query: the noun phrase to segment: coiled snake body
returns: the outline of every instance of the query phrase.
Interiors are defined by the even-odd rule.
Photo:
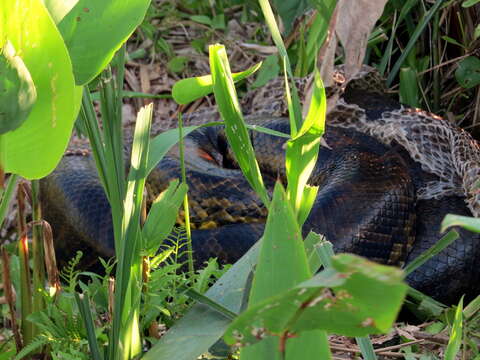
[[[327,131],[324,137],[330,148],[322,147],[310,183],[320,186],[315,205],[303,228],[324,234],[333,244],[337,252],[352,252],[387,264],[402,265],[411,261],[439,239],[440,222],[447,213],[466,215],[478,214],[474,181],[480,167],[478,145],[469,135],[432,115],[403,107],[377,91],[357,86],[353,81],[327,118]],[[194,254],[198,264],[210,257],[217,257],[223,262],[234,262],[262,235],[266,211],[235,165],[221,127],[199,129],[187,138],[187,167],[192,222],[196,228],[193,232]],[[42,197],[45,217],[52,225],[59,257],[70,258],[74,250],[81,249],[86,253],[104,256],[113,256],[113,237],[109,206],[98,179],[92,158],[88,156],[66,156],[55,172],[42,182]],[[407,281],[417,289],[446,302],[456,301],[460,294],[476,295],[480,289],[478,259],[480,255],[479,236],[460,229],[460,238],[408,277]],[[252,132],[251,136],[267,186],[271,188],[276,179],[283,179],[283,140],[262,133]],[[284,106],[269,100],[270,108],[265,115],[261,93],[246,99],[248,111],[264,126],[288,133],[288,120],[281,117]],[[149,178],[150,192],[162,191],[170,180],[179,177],[180,166],[177,158],[172,154],[163,160]],[[197,115],[211,121],[218,114]]]

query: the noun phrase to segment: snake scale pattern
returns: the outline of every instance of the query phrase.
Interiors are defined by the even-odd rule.
[[[480,149],[478,143],[467,133],[435,115],[403,106],[386,96],[380,76],[366,67],[346,86],[342,86],[342,68],[336,74],[337,83],[327,89],[327,96],[339,98],[327,114],[327,130],[324,139],[329,146],[321,148],[317,165],[309,182],[320,187],[316,202],[304,227],[306,233],[311,229],[323,234],[334,244],[335,250],[353,252],[383,263],[401,266],[408,263],[435,243],[442,236],[439,232],[440,222],[447,213],[479,216],[480,200],[476,182],[480,173]],[[237,168],[221,127],[199,129],[186,139],[188,180],[192,222],[194,226],[193,243],[197,264],[211,257],[217,257],[223,262],[234,262],[262,235],[266,211]],[[52,225],[59,258],[69,259],[78,248],[91,255],[88,259],[113,255],[113,237],[109,205],[98,179],[92,158],[82,152],[74,151],[64,158],[55,172],[41,183],[45,217]],[[480,236],[460,229],[460,239],[408,276],[407,281],[416,288],[442,301],[454,302],[460,294],[476,295],[480,289],[480,269],[475,263],[480,257]],[[248,121],[289,133],[282,81],[274,81],[266,87],[246,95],[242,101],[242,108]],[[267,186],[271,188],[276,180],[284,181],[283,140],[262,133],[252,132],[251,137]],[[157,193],[165,188],[169,181],[179,176],[180,164],[173,151],[159,165],[149,178],[149,193]],[[219,120],[218,113],[208,108],[185,116],[186,125]],[[309,79],[300,79],[297,83],[300,93],[304,93]],[[161,124],[156,131],[164,130],[171,124]]]

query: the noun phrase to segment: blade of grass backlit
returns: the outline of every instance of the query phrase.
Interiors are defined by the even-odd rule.
[[[464,216],[451,214],[446,215],[441,224],[441,232],[442,232],[449,228],[453,226],[460,226],[470,231],[480,233],[480,219],[478,218]]]
[[[449,341],[445,353],[445,360],[455,360],[460,348],[462,342],[463,332],[463,296],[460,301],[456,310],[454,321],[450,335]]]
[[[209,46],[210,62],[215,97],[219,111],[225,123],[226,135],[241,169],[248,182],[257,193],[264,204],[268,205],[270,201],[260,171],[245,123],[243,117],[232,78],[225,48],[223,45],[218,44]]]

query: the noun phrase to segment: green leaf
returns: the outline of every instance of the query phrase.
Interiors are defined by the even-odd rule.
[[[189,59],[188,57],[184,56],[174,56],[167,64],[168,70],[173,71],[171,72],[179,73],[183,71]]]
[[[309,264],[305,250],[300,229],[296,220],[296,216],[292,209],[281,184],[277,183],[274,190],[273,199],[270,206],[262,244],[249,298],[249,309],[260,303],[265,299],[283,293],[311,276]],[[288,358],[295,359],[306,349],[317,355],[307,358],[320,358],[321,354],[328,353],[328,346],[325,350],[326,334],[320,331],[306,334],[290,340],[286,351]],[[272,338],[254,346],[242,349],[241,357],[251,359],[280,359],[279,344],[280,340]],[[316,337],[317,341],[312,341],[312,337]]]
[[[475,5],[479,3],[480,3],[480,0],[466,0],[462,3],[462,7],[467,8]]]
[[[224,45],[217,44],[209,46],[210,60],[210,65],[212,76],[214,93],[218,108],[222,118],[225,122],[225,131],[228,141],[231,146],[240,167],[245,177],[265,205],[269,204],[269,197],[265,187],[250,139],[241,111],[230,69]]]
[[[280,67],[278,64],[279,58],[278,60],[278,55],[274,54],[275,55],[270,55],[263,61],[262,65],[259,70],[256,79],[253,83],[251,87],[253,89],[261,87],[265,85],[269,81],[279,76]]]
[[[160,194],[155,200],[152,205],[142,231],[145,244],[146,252],[150,254],[156,252],[161,243],[170,233],[175,223],[179,207],[181,205],[188,188],[186,184],[179,184],[178,179],[170,183],[167,189]]]
[[[292,29],[293,24],[296,18],[304,14],[304,13],[309,7],[309,1],[305,0],[271,0],[281,18],[284,26],[285,32],[288,34]]]
[[[16,54],[12,44],[8,40],[2,49],[0,49],[0,135],[19,127],[28,117],[36,100],[37,95],[34,83],[28,70],[20,57]]]
[[[150,132],[153,107],[153,103],[141,108],[137,116],[131,154],[130,168],[125,196],[120,238],[115,244],[115,250],[118,261],[116,275],[116,287],[114,303],[115,309],[109,347],[110,354],[115,358],[129,359],[138,355],[141,351],[141,345],[139,323],[138,319],[141,293],[137,287],[141,282],[141,258],[140,254],[141,242],[140,220],[142,209],[142,204],[146,178],[148,174],[147,169],[150,140]]]
[[[213,84],[211,75],[206,75],[204,76],[183,79],[175,83],[172,89],[172,95],[175,101],[179,104],[187,104],[193,101],[209,94],[213,92]],[[262,62],[257,64],[242,72],[232,74],[232,77],[235,82],[241,81],[255,72],[262,66]]]
[[[460,226],[470,231],[480,233],[480,219],[478,218],[464,216],[451,214],[446,215],[441,224],[441,232],[445,231],[449,228],[453,226]]]
[[[303,193],[308,180],[316,164],[320,144],[320,140],[325,128],[326,104],[326,99],[325,90],[318,70],[315,70],[314,85],[309,111],[306,118],[301,128],[293,139],[287,143],[286,162],[286,167],[288,183],[288,196],[299,218],[299,223],[303,223],[307,216],[313,202],[312,196],[308,196],[304,197],[308,204],[303,204]],[[308,190],[307,195],[312,191],[317,190]]]
[[[480,84],[480,59],[473,56],[469,56],[461,61],[458,65],[457,69],[455,72],[455,76],[459,84],[463,87],[468,89],[476,86]]]
[[[92,0],[79,0],[69,13],[65,15],[58,25],[69,51],[73,65],[76,84],[86,84],[100,73],[112,59],[115,53],[130,36],[143,19],[151,0],[106,0],[102,1]]]
[[[451,230],[431,247],[424,252],[407,265],[404,270],[407,275],[414,271],[419,267],[439,253],[452,243],[459,238],[459,234],[455,231]]]
[[[445,360],[455,360],[460,348],[462,342],[463,332],[463,296],[459,303],[455,313],[455,317],[446,351],[445,352]]]
[[[477,40],[480,36],[480,24],[478,24],[475,29],[474,31],[473,40]]]
[[[412,107],[419,107],[419,89],[417,81],[417,72],[413,69],[409,67],[405,67],[400,70],[400,101]]]
[[[260,339],[271,336],[281,336],[288,331],[289,336],[295,336],[304,331],[320,329],[333,333],[348,336],[362,336],[387,332],[395,320],[407,290],[407,285],[402,281],[403,275],[399,269],[377,264],[353,255],[344,254],[332,257],[332,267],[320,273],[290,290],[262,301],[241,314],[229,327],[224,338],[228,344],[244,345],[257,343]]]
[[[29,71],[38,94],[37,100],[26,121],[17,129],[0,136],[0,162],[6,171],[19,174],[29,179],[37,179],[45,176],[55,168],[61,158],[66,147],[79,109],[81,97],[81,88],[75,88],[70,59],[62,38],[41,0],[0,1],[0,19],[6,20],[2,28],[8,35],[8,39],[22,59]]]
[[[190,18],[191,20],[202,24],[208,25],[212,25],[212,20],[210,17],[203,15],[194,15],[190,16]]]
[[[306,67],[307,71],[310,70],[316,61],[318,52],[322,46],[327,36],[331,17],[336,6],[338,0],[314,0],[312,2],[318,12],[312,24],[308,30],[308,34],[306,46]]]

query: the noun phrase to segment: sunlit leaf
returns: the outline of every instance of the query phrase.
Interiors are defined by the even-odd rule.
[[[180,104],[187,104],[195,100],[212,93],[213,89],[212,76],[210,75],[196,77],[183,79],[175,83],[172,89],[172,95],[175,101]],[[235,82],[241,81],[255,72],[262,66],[262,62],[257,64],[242,72],[232,74],[232,77]]]
[[[81,95],[81,88],[75,88],[70,60],[62,38],[41,0],[0,1],[0,18],[6,19],[4,29],[8,34],[8,38],[28,69],[37,90],[37,100],[25,122],[17,129],[0,136],[0,160],[6,171],[20,174],[25,177],[30,179],[43,177],[52,171],[60,160],[67,145],[75,119],[79,110]]]
[[[15,52],[15,50],[10,42],[7,42],[4,47],[0,51],[0,134],[16,129],[26,120],[36,100],[36,89],[29,72],[22,60]]]

